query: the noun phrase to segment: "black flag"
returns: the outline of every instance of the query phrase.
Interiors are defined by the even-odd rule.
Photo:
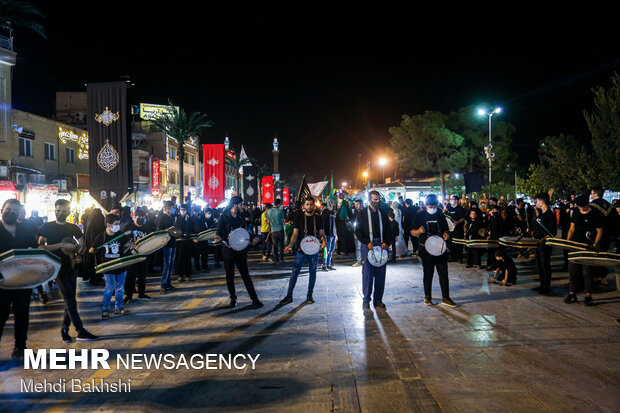
[[[87,84],[89,149],[89,193],[105,210],[110,211],[113,204],[122,200],[130,191],[133,185],[132,178],[132,171],[131,152],[128,141],[127,86],[127,82],[111,82]]]
[[[309,188],[304,174],[298,193],[298,197],[297,200],[303,203],[307,197],[311,196],[311,192]]]
[[[283,190],[282,192],[283,186],[281,182],[282,181],[278,181],[274,183],[274,190],[275,188],[274,197],[274,201],[277,199],[283,200]]]
[[[258,198],[258,190],[257,167],[255,166],[243,166],[243,186],[244,190],[243,197],[245,203],[247,204],[256,205]]]
[[[484,173],[480,172],[474,172],[472,173],[468,173],[464,174],[464,179],[466,191],[464,191],[468,194],[476,192],[480,192],[484,186],[485,180]]]

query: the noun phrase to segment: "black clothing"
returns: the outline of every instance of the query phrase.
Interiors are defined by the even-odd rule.
[[[535,218],[531,228],[533,229],[533,237],[536,239],[541,239],[547,236],[554,236],[557,232],[557,223],[556,216],[550,208],[544,213],[540,210],[539,216]],[[546,231],[548,230],[550,234]],[[540,223],[537,221],[540,220]]]
[[[157,230],[166,230],[171,227],[175,225],[175,220],[174,216],[163,213],[159,216],[157,223]],[[172,248],[176,246],[176,242],[175,238],[171,237],[171,238],[165,247]]]
[[[612,240],[614,231],[616,231],[614,225],[616,222],[617,213],[616,209],[603,198],[599,198],[594,200],[589,205],[600,214],[602,219],[604,232],[603,237],[601,241],[601,249],[605,251],[608,249]]]
[[[511,257],[505,256],[503,260],[496,260],[497,265],[496,266],[500,271],[505,278],[507,272],[508,276],[507,282],[512,284],[516,283],[517,273],[517,269],[515,264]],[[499,281],[503,280],[503,276],[502,279],[498,278],[498,282]]]
[[[325,236],[330,236],[334,235],[335,220],[335,213],[327,209],[324,209],[321,214],[322,219],[323,223],[323,227]]]
[[[59,224],[56,222],[48,222],[43,224],[39,231],[38,235],[46,238],[48,245],[61,243],[64,238],[70,237],[74,237],[79,240],[83,237],[82,230],[76,225],[69,223]],[[68,276],[73,276],[74,272],[72,267],[71,260],[60,248],[51,252],[61,258],[61,268],[57,278]]]
[[[432,282],[434,275],[435,269],[437,269],[442,294],[442,298],[449,298],[448,262],[447,255],[435,256],[428,254],[421,254],[420,257],[422,261],[423,271],[423,280],[425,296],[432,297]]]
[[[488,223],[489,234],[492,240],[497,240],[504,235],[504,221],[499,213],[496,215],[490,215]]]
[[[120,231],[110,235],[105,231],[95,238],[93,247],[96,249],[95,253],[97,260],[97,264],[105,263],[128,255],[130,251],[124,252],[128,248],[125,246],[130,240],[126,234],[114,241],[108,242],[122,234]],[[125,267],[113,270],[107,270],[105,274],[120,274],[126,271]],[[98,247],[103,245],[103,247],[99,248]]]
[[[312,216],[308,216],[305,213],[297,216],[294,222],[294,229],[298,229],[298,236],[295,244],[298,251],[300,247],[301,240],[307,236],[313,236],[320,240],[321,238],[319,232],[323,229],[323,220],[321,216],[314,214]]]
[[[412,228],[413,230],[413,224],[416,216],[418,212],[417,208],[413,206],[409,206],[403,209],[402,220],[403,230],[409,233]]]
[[[370,212],[372,226],[373,238],[376,239],[381,238],[381,242],[389,245],[394,239],[389,219],[386,212],[381,211],[381,219],[383,230],[383,236],[381,237],[379,222],[379,216],[378,211],[372,211],[369,206],[359,211],[356,220],[355,231],[355,235],[362,244],[367,244],[373,241],[370,237],[368,214]]]
[[[32,292],[32,289],[22,289],[10,290],[0,289],[0,339],[12,308],[14,319],[14,347],[18,349],[24,349],[26,346],[28,326],[29,326],[29,310]]]
[[[71,322],[78,333],[84,330],[83,324],[79,315],[77,307],[76,292],[76,287],[77,277],[58,277],[56,280],[56,284],[62,295],[65,304],[62,329],[69,329]]]
[[[428,238],[429,237],[435,235],[442,237],[444,233],[449,232],[449,230],[446,218],[442,213],[438,211],[434,214],[430,214],[425,210],[418,213],[415,218],[412,228],[414,230],[418,230],[422,227],[424,227],[426,231],[418,237],[420,245],[422,247]],[[420,256],[429,256],[429,255],[425,248],[420,248],[419,253]]]
[[[15,249],[34,248],[38,247],[36,240],[30,228],[23,224],[18,223],[16,226],[15,237],[4,227],[4,224],[0,223],[0,253],[3,253],[9,250]]]
[[[229,235],[234,229],[241,228],[247,228],[247,224],[243,218],[238,214],[234,218],[231,213],[229,209],[219,218],[217,225],[217,235],[221,237],[223,241],[227,241]]]
[[[446,209],[446,214],[452,218],[455,223],[459,220],[465,218],[466,215],[463,207],[459,205],[455,207],[448,205]],[[455,234],[457,233],[463,234],[464,230],[464,221],[459,224],[456,224],[453,232],[455,238],[462,238]]]
[[[131,235],[134,241],[137,242],[141,239],[145,237],[153,231],[153,227],[151,223],[147,221],[143,226],[139,226],[132,222],[132,223],[128,224],[126,230],[131,231]]]
[[[597,229],[603,228],[603,216],[593,209],[586,214],[582,214],[579,210],[573,212],[570,223],[575,224],[575,229],[572,237],[572,241],[590,244],[593,245],[597,235]]]
[[[12,309],[14,316],[14,330],[15,348],[20,349],[26,348],[27,334],[29,323],[29,309],[32,291],[31,287],[22,289],[10,290],[0,289],[0,339],[7,320]],[[0,222],[0,254],[13,249],[36,248],[37,244],[32,228],[30,226],[17,223],[14,237]]]
[[[237,298],[234,279],[234,266],[236,265],[249,296],[252,301],[257,300],[258,298],[249,273],[247,262],[247,250],[237,251],[224,246],[222,250],[226,275],[226,281],[231,300]]]

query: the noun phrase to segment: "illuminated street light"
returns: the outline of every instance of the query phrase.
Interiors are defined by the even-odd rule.
[[[489,163],[489,191],[492,180],[492,160],[495,156],[495,153],[491,151],[493,150],[492,141],[492,116],[495,114],[499,114],[502,110],[499,106],[490,112],[486,109],[482,109],[482,108],[477,111],[480,116],[488,115],[489,123],[489,145],[484,147],[485,153]]]
[[[346,187],[347,186],[347,182],[343,182],[342,185],[342,187]]]
[[[362,174],[362,175],[364,178],[368,178],[368,171],[364,171]]]
[[[385,181],[385,166],[387,163],[387,159],[382,157],[382,158],[379,159],[379,164],[382,168],[382,173],[384,183]]]

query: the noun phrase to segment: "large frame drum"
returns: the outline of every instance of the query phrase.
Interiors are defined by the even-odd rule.
[[[49,281],[54,280],[57,276],[61,267],[61,259],[54,254],[44,249],[13,249],[0,254],[0,289],[23,289],[32,288]]]

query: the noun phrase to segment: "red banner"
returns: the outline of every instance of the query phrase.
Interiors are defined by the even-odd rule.
[[[284,187],[283,190],[283,206],[285,207],[289,206],[289,189],[288,187]]]
[[[151,168],[152,172],[151,179],[152,177],[152,196],[159,196],[160,192],[161,185],[160,178],[160,159],[153,157],[152,162]]]
[[[264,176],[262,179],[262,203],[264,204],[269,203],[273,203],[274,199],[273,176]]]
[[[217,207],[225,198],[225,153],[224,144],[203,144],[203,151],[204,179],[203,199],[213,208]]]

